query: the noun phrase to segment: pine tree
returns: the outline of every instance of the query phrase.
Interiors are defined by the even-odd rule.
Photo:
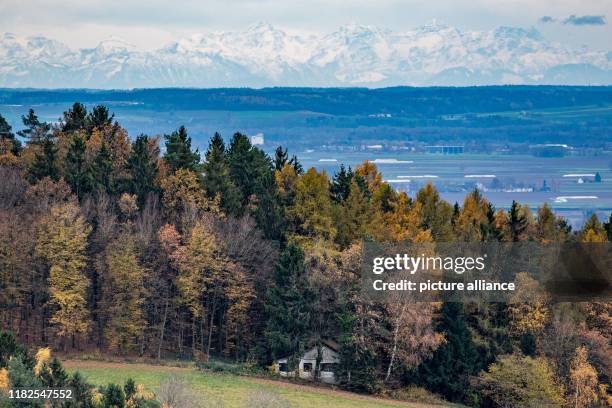
[[[274,169],[281,171],[284,166],[284,165],[288,163],[288,157],[287,150],[282,147],[283,146],[278,146],[275,151],[274,165]]]
[[[232,180],[241,193],[243,206],[248,204],[251,197],[260,187],[261,180],[268,173],[273,172],[272,163],[268,156],[261,150],[252,146],[247,136],[239,133],[233,135],[227,155],[229,167],[229,172]]]
[[[340,384],[352,391],[375,393],[380,388],[377,376],[378,366],[377,357],[373,349],[368,346],[372,343],[361,344],[358,342],[356,333],[358,322],[358,318],[354,310],[355,305],[347,304],[338,313],[337,318],[340,330],[339,345],[339,357],[340,361],[338,367],[337,374]]]
[[[104,391],[102,401],[102,406],[105,408],[125,408],[125,395],[122,389],[119,385],[115,384],[109,384]]]
[[[41,122],[38,117],[35,113],[33,109],[30,108],[27,116],[22,115],[22,121],[26,128],[21,130],[17,132],[18,135],[26,139],[31,144],[38,144],[46,140],[49,136],[49,132],[51,129],[51,125],[45,122]]]
[[[103,142],[95,156],[92,164],[93,186],[93,191],[104,191],[108,194],[115,194],[116,183],[113,176],[113,167],[111,154],[105,142]]]
[[[61,128],[62,132],[67,133],[71,133],[87,129],[87,111],[85,106],[79,102],[75,102],[69,110],[64,112],[62,124]]]
[[[166,141],[166,151],[164,157],[164,159],[172,171],[173,172],[179,169],[187,169],[198,172],[199,169],[200,155],[197,149],[193,152],[191,149],[192,138],[188,136],[187,131],[183,125],[178,130],[173,132],[169,135],[165,135],[164,137]]]
[[[242,214],[243,210],[240,200],[240,193],[230,178],[224,142],[219,133],[215,133],[209,144],[206,156],[206,160],[203,166],[204,171],[203,182],[207,196],[212,200],[219,194],[221,201],[221,207],[226,213],[236,215]]]
[[[3,143],[8,143],[10,151],[14,155],[18,155],[22,148],[20,141],[16,139],[11,127],[4,117],[0,113],[0,154],[3,154],[2,150],[3,148]]]
[[[59,180],[60,176],[60,171],[58,163],[58,149],[54,142],[50,138],[46,138],[40,147],[41,150],[36,152],[33,162],[29,169],[29,178],[31,182],[41,180],[46,177],[48,177],[55,181]]]
[[[130,176],[128,183],[130,192],[137,195],[139,203],[141,206],[145,201],[148,193],[157,191],[158,187],[156,183],[158,171],[157,157],[152,157],[150,149],[150,145],[151,141],[149,137],[145,135],[139,135],[132,144],[132,149],[131,154],[128,158],[127,163],[127,169]]]
[[[288,358],[288,364],[291,371],[295,370],[300,355],[305,349],[305,342],[308,336],[308,326],[310,318],[310,304],[312,300],[312,294],[308,287],[305,272],[303,251],[295,245],[290,244],[282,252],[274,269],[273,281],[267,292],[266,312],[268,317],[265,334],[272,358]]]
[[[296,155],[293,155],[291,159],[289,160],[289,164],[292,166],[295,171],[297,175],[301,175],[304,173],[304,169],[300,162],[299,161]]]
[[[371,221],[371,208],[367,199],[356,183],[352,181],[349,187],[349,194],[345,201],[337,209],[337,215],[334,223],[337,227],[336,242],[343,248],[347,247],[356,240],[364,237],[368,231],[369,222]]]
[[[451,401],[460,401],[469,402],[472,396],[470,389],[469,377],[478,373],[483,367],[476,348],[465,320],[462,303],[443,303],[441,318],[437,330],[445,335],[445,341],[433,354],[432,358],[424,362],[419,369],[419,376],[423,385],[433,392],[441,394]]]
[[[0,138],[3,138],[14,139],[15,135],[12,132],[12,128],[5,118],[0,114]]]
[[[345,168],[344,164],[341,164],[340,169],[334,176],[330,190],[333,198],[335,202],[339,203],[345,201],[348,197],[351,190],[351,183],[353,178],[353,174],[351,169],[349,166],[348,172]]]
[[[520,205],[515,201],[513,200],[510,210],[508,212],[508,223],[510,235],[510,239],[513,243],[521,240],[528,226],[528,221],[523,212]]]
[[[86,160],[86,147],[84,139],[78,135],[74,135],[65,159],[65,179],[79,199],[82,199],[84,195],[92,189],[93,181],[93,175],[89,164]]]
[[[89,134],[95,129],[103,129],[106,125],[111,125],[114,118],[114,114],[109,115],[109,111],[107,107],[103,105],[94,106],[87,116],[86,120],[87,130]]]
[[[256,206],[254,212],[254,216],[258,226],[264,234],[265,238],[273,240],[280,241],[284,239],[285,220],[282,202],[273,174],[267,171],[262,177],[258,185],[255,193],[257,198]]]

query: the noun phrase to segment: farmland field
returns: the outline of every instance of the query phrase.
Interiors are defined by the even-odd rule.
[[[423,408],[449,406],[457,405],[435,405],[394,401],[329,389],[277,381],[260,378],[248,377],[199,371],[193,368],[185,368],[156,365],[89,361],[67,360],[63,364],[70,372],[78,371],[84,375],[91,384],[98,385],[104,385],[111,383],[123,384],[127,378],[133,378],[137,384],[141,384],[148,390],[154,392],[163,379],[173,375],[184,378],[191,386],[194,391],[202,396],[209,395],[223,402],[224,408],[244,407],[250,392],[263,390],[272,392],[289,401],[294,407],[343,408],[365,408],[404,407]]]

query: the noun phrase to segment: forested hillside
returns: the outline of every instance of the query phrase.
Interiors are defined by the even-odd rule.
[[[444,203],[431,183],[412,196],[391,189],[372,162],[331,175],[301,167],[299,159],[280,147],[271,158],[237,132],[227,144],[215,133],[205,153],[192,149],[188,130],[183,127],[162,137],[128,134],[103,105],[89,110],[77,102],[65,112],[59,124],[42,123],[31,109],[20,129],[12,129],[0,115],[0,325],[29,347],[49,346],[57,350],[159,358],[221,359],[267,366],[276,358],[288,357],[292,365],[306,348],[332,339],[338,343],[341,362],[336,370],[342,387],[354,391],[391,394],[414,384],[453,401],[485,406],[612,406],[610,391],[605,387],[612,380],[612,327],[610,303],[553,303],[542,293],[534,303],[483,304],[374,302],[363,296],[360,283],[362,240],[424,242],[567,241],[606,242],[612,240],[612,219],[599,221],[594,215],[581,231],[573,231],[545,205],[535,211],[516,202],[509,211],[495,209],[477,189],[466,196],[463,203]],[[534,280],[533,292],[541,294]]]

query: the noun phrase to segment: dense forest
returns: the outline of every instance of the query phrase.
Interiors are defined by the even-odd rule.
[[[37,89],[0,89],[0,104],[15,104],[32,105],[36,103],[69,103],[78,99],[87,105],[103,100],[112,103],[129,102],[142,105],[154,110],[238,110],[277,111],[304,110],[323,113],[345,115],[379,113],[388,113],[396,115],[413,114],[425,116],[451,114],[493,112],[585,106],[604,106],[612,103],[612,86],[479,86],[475,87],[398,87],[371,89],[367,88],[285,88],[281,87],[257,89],[249,88],[231,88],[203,89],[175,88],[116,90],[91,90],[73,89],[59,90]]]
[[[55,350],[74,353],[95,351],[121,356],[247,362],[265,369],[275,358],[288,357],[292,365],[307,347],[319,346],[328,339],[338,342],[340,362],[336,372],[342,387],[353,391],[393,395],[410,386],[421,387],[452,401],[484,407],[612,406],[609,385],[612,378],[612,303],[553,303],[534,281],[529,283],[534,295],[526,304],[522,292],[510,303],[449,303],[373,302],[362,294],[360,277],[363,240],[386,242],[429,242],[564,241],[607,242],[612,240],[612,219],[599,221],[594,215],[580,231],[574,231],[546,205],[534,210],[515,202],[509,210],[495,209],[477,189],[465,197],[464,203],[444,203],[431,183],[411,197],[388,186],[374,164],[366,162],[354,169],[342,167],[334,176],[301,167],[300,160],[279,146],[273,158],[251,144],[247,136],[236,132],[227,143],[218,133],[212,137],[206,152],[195,151],[184,126],[162,137],[142,135],[130,137],[104,105],[89,109],[75,102],[56,125],[41,121],[33,110],[23,117],[23,129],[13,130],[0,115],[0,327],[11,332],[29,348],[48,346]]]

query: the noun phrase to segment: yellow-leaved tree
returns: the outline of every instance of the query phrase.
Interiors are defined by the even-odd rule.
[[[91,227],[86,222],[83,216],[79,214],[79,207],[72,202],[52,207],[40,222],[35,250],[37,256],[43,258],[49,269],[48,277],[51,314],[50,323],[55,328],[58,337],[62,340],[64,349],[68,347],[68,338],[75,347],[78,336],[86,333],[89,329],[90,316],[87,304],[87,292],[90,284],[89,279],[85,273],[87,238],[91,231]]]
[[[577,348],[575,357],[572,359],[570,373],[570,381],[572,389],[572,406],[576,408],[583,408],[592,406],[598,400],[598,383],[597,372],[588,361],[587,349],[583,346]]]
[[[142,307],[144,296],[144,281],[145,269],[140,266],[137,257],[133,240],[129,238],[119,239],[109,247],[105,260],[106,266],[103,278],[103,303],[106,320],[104,333],[106,340],[111,348],[126,353],[135,347],[142,337],[145,325]]]

